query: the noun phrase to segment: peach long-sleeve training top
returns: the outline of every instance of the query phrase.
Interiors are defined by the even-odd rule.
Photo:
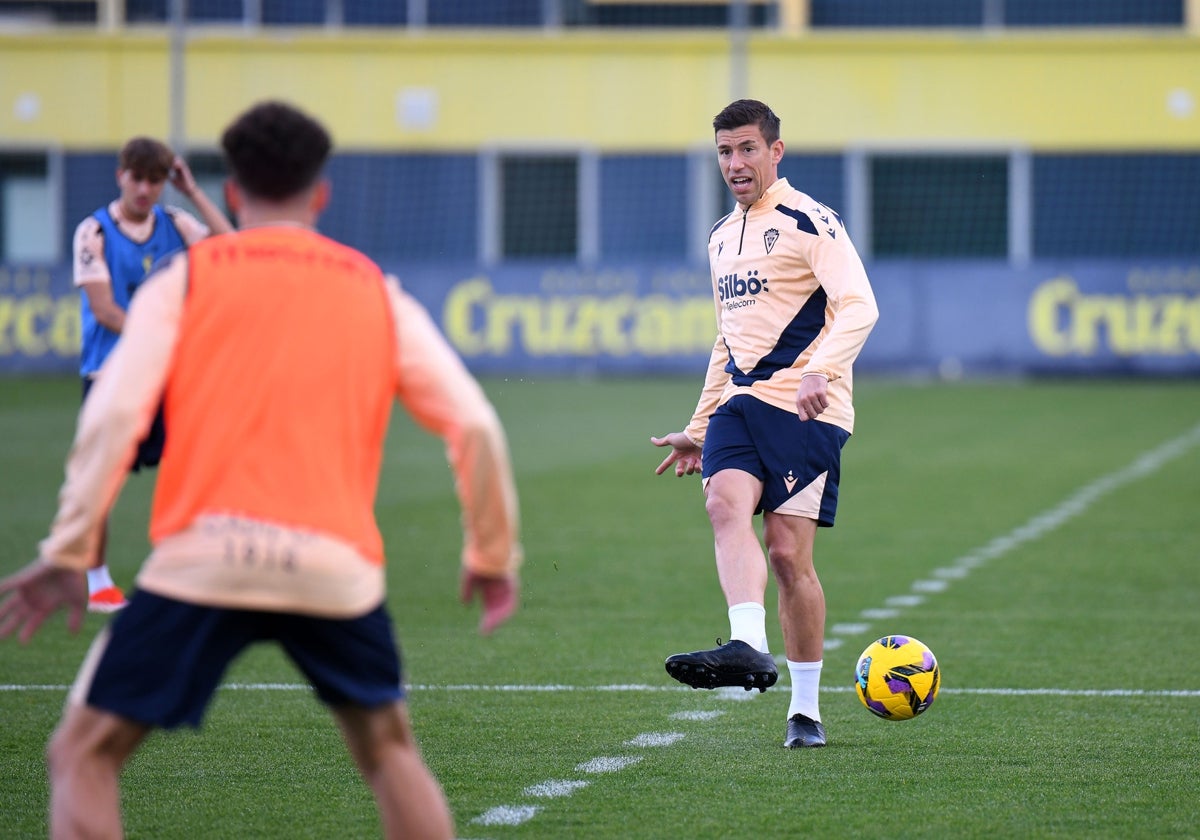
[[[737,209],[713,226],[708,245],[718,329],[702,394],[685,434],[702,445],[712,411],[737,394],[748,394],[784,410],[796,412],[795,400],[803,375],[820,375],[828,379],[829,406],[819,419],[853,433],[852,366],[878,317],[878,308],[865,269],[837,214],[783,180],[778,178],[748,210]]]
[[[463,564],[491,576],[513,572],[521,561],[517,500],[504,432],[490,402],[421,306],[363,255],[298,225],[272,225],[207,239],[180,255],[143,285],[132,303],[123,337],[104,367],[80,414],[57,516],[40,548],[43,561],[84,570],[94,563],[102,521],[125,479],[134,450],[164,395],[167,438],[150,520],[152,552],[138,576],[138,587],[177,599],[213,605],[348,617],[373,608],[384,598],[383,547],[372,510],[391,405],[397,398],[421,425],[444,439],[463,511]]]

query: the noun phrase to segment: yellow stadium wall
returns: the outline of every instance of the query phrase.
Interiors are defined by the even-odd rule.
[[[286,30],[254,35],[225,30],[189,31],[186,54],[184,130],[186,146],[214,146],[222,126],[241,108],[261,98],[278,97],[299,103],[329,122],[341,148],[466,150],[487,146],[590,146],[602,150],[679,150],[711,142],[707,120],[731,98],[730,40],[723,34],[545,33],[368,34]],[[746,94],[769,101],[784,119],[784,139],[792,149],[1018,145],[1040,150],[1200,150],[1200,38],[1180,33],[1035,32],[999,35],[957,31],[937,34],[755,36],[750,39]],[[118,147],[131,134],[169,135],[169,36],[158,29],[149,31],[0,34],[0,144],[87,149]],[[427,127],[402,124],[399,97],[414,89],[431,93],[437,118]]]

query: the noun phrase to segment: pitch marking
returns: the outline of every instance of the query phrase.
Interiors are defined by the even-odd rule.
[[[910,591],[917,594],[892,596],[885,600],[886,607],[862,610],[859,618],[880,620],[893,618],[900,614],[900,608],[919,605],[924,600],[923,596],[945,591],[952,581],[965,579],[973,570],[1053,531],[1084,512],[1098,499],[1136,480],[1152,474],[1200,443],[1200,424],[1187,432],[1141,455],[1125,467],[1087,484],[1056,506],[1040,513],[1007,534],[1002,535],[956,559],[952,564],[933,570],[929,579],[917,580],[911,584]],[[833,624],[824,644],[825,651],[840,648],[845,640],[839,636],[858,636],[870,629],[870,624],[856,622]]]
[[[702,721],[711,720],[722,715],[723,711],[710,711],[691,710],[677,712],[670,715],[670,719],[681,720],[687,720]]]
[[[536,806],[497,806],[475,818],[472,822],[482,825],[506,825],[513,826],[520,825],[532,818],[537,814],[540,808]]]
[[[578,764],[575,769],[580,772],[594,774],[615,772],[642,761],[642,756],[617,756],[615,757],[600,757]]]
[[[551,780],[530,786],[524,789],[523,794],[527,796],[542,798],[554,798],[571,795],[574,791],[587,786],[590,782],[583,780]]]
[[[1200,698],[1200,689],[1076,689],[1052,687],[1036,688],[988,687],[942,687],[939,693],[985,694],[1019,696],[1051,695],[1055,696],[1166,697]],[[411,685],[406,687],[408,691],[537,692],[557,691],[566,692],[613,691],[612,687],[553,685],[491,685],[479,684],[446,686],[424,685]],[[221,686],[222,690],[245,691],[312,691],[308,684],[229,683]],[[65,684],[47,685],[0,684],[0,692],[17,692],[32,691],[65,692],[71,687]],[[759,692],[746,692],[741,688],[711,690],[708,695],[720,699],[751,700],[760,696]],[[674,686],[629,685],[620,690],[629,692],[674,693],[693,690],[686,687]],[[682,711],[671,715],[674,720],[710,720],[721,715],[722,711]],[[820,690],[824,693],[846,693],[854,690],[853,686],[823,685]]]
[[[492,808],[472,820],[475,825],[520,825],[536,816],[540,809],[536,806],[520,806],[506,805]],[[574,768],[578,772],[589,774],[600,774],[617,772],[640,762],[643,757],[639,755],[597,757],[579,764]],[[587,786],[589,782],[582,780],[550,780],[524,788],[522,794],[528,797],[551,798],[569,796],[577,790]],[[669,746],[686,737],[683,732],[644,732],[625,742],[625,746],[640,747],[660,747]],[[694,713],[682,712],[671,715],[676,719],[711,720],[720,715],[720,712]]]
[[[679,732],[668,732],[664,733],[643,733],[625,742],[625,745],[636,747],[649,747],[668,746],[684,738],[686,734]]]

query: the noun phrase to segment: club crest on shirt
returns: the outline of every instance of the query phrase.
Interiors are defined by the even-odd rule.
[[[763,237],[765,249],[767,254],[770,254],[779,237],[779,231],[772,227],[764,232]]]

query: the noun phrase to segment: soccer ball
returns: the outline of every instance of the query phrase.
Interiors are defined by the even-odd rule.
[[[930,648],[915,638],[899,635],[882,637],[868,645],[859,658],[856,668],[856,693],[866,708],[877,716],[889,720],[909,720],[924,712],[936,699],[940,683],[940,670],[936,659]]]

